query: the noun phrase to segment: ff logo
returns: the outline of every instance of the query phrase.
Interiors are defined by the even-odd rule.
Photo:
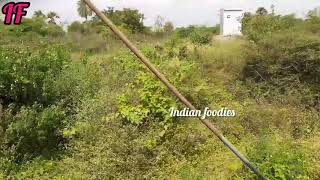
[[[27,15],[27,11],[24,10],[29,7],[30,7],[30,2],[20,2],[16,3],[14,2],[10,2],[6,4],[5,4],[2,9],[2,12],[5,16],[4,23],[5,25],[9,25],[12,24],[12,21],[17,25],[21,24],[22,18],[22,17]]]

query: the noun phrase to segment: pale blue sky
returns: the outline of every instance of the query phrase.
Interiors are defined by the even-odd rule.
[[[212,25],[219,23],[218,10],[222,8],[233,8],[242,9],[246,11],[255,11],[258,7],[263,6],[269,9],[273,3],[276,7],[276,13],[283,14],[287,14],[294,13],[301,17],[306,15],[308,11],[320,5],[320,0],[92,0],[101,10],[109,6],[113,6],[117,9],[125,7],[134,8],[138,9],[146,15],[145,25],[153,25],[157,15],[163,16],[166,20],[170,20],[177,26],[185,26],[193,24],[204,25]],[[29,15],[32,15],[33,11],[41,9],[45,12],[54,11],[58,13],[61,17],[61,21],[65,23],[82,19],[78,17],[76,3],[77,5],[77,0],[30,0],[31,4]]]

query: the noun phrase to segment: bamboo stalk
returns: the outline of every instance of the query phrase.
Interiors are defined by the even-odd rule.
[[[192,110],[196,110],[196,109],[180,92],[175,86],[171,84],[167,78],[158,70],[130,40],[115,26],[112,21],[107,18],[90,0],[84,0],[85,2],[91,10],[95,12],[98,17],[113,31],[115,35],[119,37],[123,42],[140,60],[166,87],[184,104],[189,108]],[[259,179],[265,179],[263,176],[255,166],[243,155],[241,153],[235,146],[233,146],[231,142],[225,137],[223,135],[208,119],[201,120],[203,119],[199,118],[203,124],[207,126],[209,130],[215,134],[239,159],[258,176]]]

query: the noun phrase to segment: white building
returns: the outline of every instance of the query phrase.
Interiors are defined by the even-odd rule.
[[[238,36],[242,35],[242,22],[243,14],[244,14],[243,10],[235,9],[221,9],[220,14],[220,35],[225,36]]]
[[[320,17],[320,7],[318,7],[314,9],[314,12],[315,16],[316,16]]]

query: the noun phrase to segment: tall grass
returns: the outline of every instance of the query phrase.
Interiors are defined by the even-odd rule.
[[[196,47],[194,51],[195,56],[202,66],[203,73],[207,74],[207,77],[214,79],[231,80],[235,80],[242,72],[245,62],[242,52],[242,47],[245,41],[240,39],[234,39],[230,40],[213,40],[211,46],[206,46]]]

